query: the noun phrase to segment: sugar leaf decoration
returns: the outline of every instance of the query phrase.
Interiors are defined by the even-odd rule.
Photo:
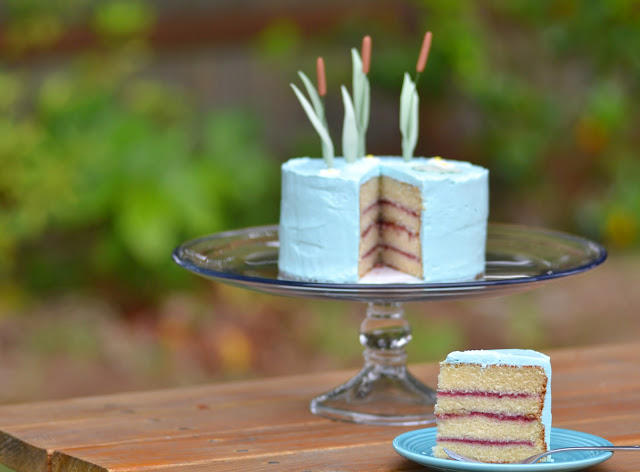
[[[352,60],[353,76],[352,80],[353,94],[353,100],[356,124],[358,129],[358,157],[366,156],[366,135],[369,123],[370,109],[370,86],[366,71],[368,68],[368,64],[364,64],[356,49],[352,49]],[[363,42],[363,55],[367,54],[365,47],[367,43]],[[370,48],[367,57],[370,58]]]
[[[342,87],[343,100],[345,111],[343,126],[343,155],[348,162],[352,162],[366,155],[366,135],[369,123],[370,109],[370,84],[367,76],[371,58],[371,39],[368,35],[364,37],[362,47],[362,58],[355,48],[351,50],[352,58],[352,87],[353,99],[349,94],[346,88]]]
[[[360,131],[357,125],[356,112],[350,96],[345,86],[342,86],[341,89],[344,106],[344,115],[342,135],[342,145],[343,157],[348,163],[352,163],[362,156],[359,151],[360,147]]]
[[[402,150],[404,161],[410,161],[412,157],[417,143],[419,123],[418,113],[419,103],[419,98],[416,89],[416,85],[411,79],[408,73],[405,73],[401,92],[400,105],[400,129],[402,137]]]
[[[324,111],[324,105],[320,96],[307,76],[302,72],[297,72],[309,95],[311,102],[309,101],[295,84],[290,84],[301,105],[319,136],[322,144],[322,157],[329,168],[333,167],[333,160],[335,153]]]

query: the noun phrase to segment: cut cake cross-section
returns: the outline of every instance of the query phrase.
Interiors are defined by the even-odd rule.
[[[436,446],[433,451],[435,457],[448,458],[443,447],[483,462],[498,463],[512,463],[548,449],[551,427],[551,370],[549,357],[536,351],[512,349],[506,350],[452,352],[441,365],[438,380],[437,401],[435,412],[437,420]]]
[[[363,276],[373,267],[380,264],[390,267],[418,278],[422,277],[423,272],[420,239],[420,227],[422,203],[419,188],[386,176],[373,178],[362,185],[360,191],[360,225],[361,231],[359,269],[359,277]]]

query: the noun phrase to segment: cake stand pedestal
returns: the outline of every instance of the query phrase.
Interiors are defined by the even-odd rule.
[[[435,391],[428,387],[412,376],[407,367],[407,355],[405,347],[412,337],[409,323],[404,317],[404,309],[401,303],[369,303],[366,310],[366,317],[360,327],[360,342],[364,347],[364,366],[360,372],[347,382],[331,391],[314,398],[311,402],[310,409],[315,414],[331,418],[369,424],[399,424],[404,425],[428,423],[434,421],[433,408],[435,401]]]
[[[367,303],[366,316],[360,327],[359,339],[364,348],[364,366],[356,376],[336,388],[313,399],[309,407],[314,414],[346,421],[369,424],[410,425],[434,423],[435,392],[415,378],[408,370],[405,346],[411,339],[411,328],[404,315],[403,302],[500,296],[530,289],[558,278],[584,272],[602,263],[607,255],[603,247],[589,240],[564,233],[515,225],[490,224],[488,228],[485,275],[483,279],[471,282],[439,284],[411,283],[383,283],[333,284],[304,282],[279,277],[277,265],[278,255],[278,241],[277,226],[256,227],[220,233],[189,241],[177,247],[172,255],[176,263],[190,271],[207,278],[240,287],[276,295],[320,299],[360,301]]]

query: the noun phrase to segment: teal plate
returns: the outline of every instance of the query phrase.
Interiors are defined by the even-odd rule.
[[[499,472],[518,472],[571,471],[584,469],[605,461],[612,456],[612,452],[604,451],[580,451],[559,453],[551,456],[553,462],[545,462],[533,464],[495,464],[460,462],[446,459],[432,457],[432,448],[435,444],[436,428],[420,429],[401,434],[393,440],[393,446],[397,453],[406,458],[417,463],[442,471]],[[609,446],[613,444],[607,440],[597,436],[581,432],[566,429],[552,428],[550,444],[551,449],[566,447],[585,446]]]

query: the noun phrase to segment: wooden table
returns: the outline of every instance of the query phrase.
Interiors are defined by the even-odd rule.
[[[394,436],[417,427],[366,426],[332,421],[311,414],[307,406],[311,398],[349,378],[354,372],[328,373],[211,385],[150,392],[113,395],[0,407],[0,462],[19,471],[37,472],[44,471],[190,472],[232,470],[237,471],[423,471],[428,470],[397,455],[390,444]],[[620,445],[640,445],[640,343],[630,345],[614,345],[551,351],[554,426],[598,434]],[[592,468],[592,472],[640,472],[640,453],[620,452],[606,462]],[[412,366],[413,373],[429,385],[436,385],[437,363]]]

